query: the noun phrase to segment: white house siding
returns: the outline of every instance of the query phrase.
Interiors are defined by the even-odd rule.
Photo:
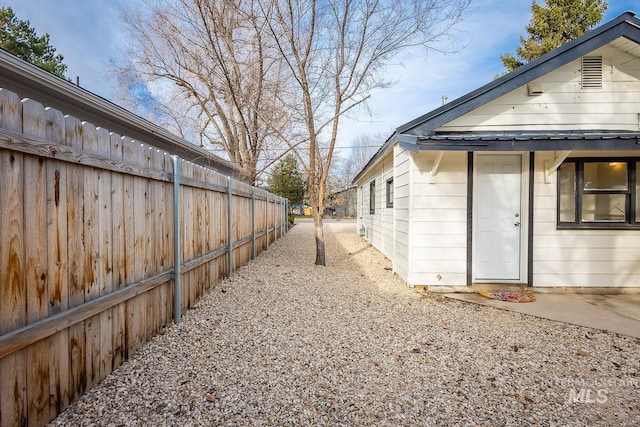
[[[441,127],[437,131],[497,131],[507,129],[513,131],[588,130],[599,130],[606,129],[639,131],[638,104],[640,97],[640,60],[612,46],[622,42],[617,41],[611,44],[596,50],[585,56],[602,56],[602,88],[594,89],[582,89],[581,84],[581,59],[576,60],[537,79],[543,93],[540,95],[528,96],[527,84],[502,96]]]
[[[533,287],[640,287],[640,230],[556,230],[557,191],[556,174],[553,175],[552,183],[546,184],[544,180],[544,162],[553,160],[554,152],[536,154],[535,179],[533,259]],[[571,152],[571,157],[608,157],[637,156],[638,153]]]
[[[358,229],[364,227],[365,231],[364,238],[370,242],[373,246],[386,256],[391,259],[393,255],[393,251],[394,243],[393,208],[386,208],[386,183],[387,179],[392,178],[394,173],[393,164],[393,158],[392,154],[388,154],[368,173],[359,180],[358,191],[359,216],[358,217]],[[374,214],[370,214],[370,183],[375,180],[375,210]]]
[[[433,152],[420,152],[414,156],[415,168],[412,174],[412,219],[411,235],[413,240],[410,260],[412,270],[408,281],[409,285],[450,286],[466,286],[467,216],[467,153],[455,152],[445,152],[438,167],[434,183],[430,183],[430,171],[437,154]]]
[[[393,150],[394,166],[395,173],[394,180],[394,240],[395,244],[392,258],[394,272],[399,275],[402,279],[408,282],[409,267],[409,249],[412,238],[411,233],[411,215],[410,208],[411,186],[411,173],[413,161],[409,152],[396,145]]]
[[[393,258],[394,238],[394,212],[393,207],[387,208],[387,197],[386,193],[387,187],[387,180],[394,178],[393,157],[389,156],[390,157],[383,162],[383,168],[380,189],[380,211],[379,215],[381,220],[381,234],[380,251],[389,259]]]

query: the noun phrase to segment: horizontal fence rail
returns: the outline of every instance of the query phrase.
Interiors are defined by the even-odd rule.
[[[14,93],[0,88],[0,426],[44,425],[111,372],[165,325],[180,321],[181,313],[225,277],[260,254],[287,231],[287,201],[268,192],[109,131],[27,99],[22,100]]]

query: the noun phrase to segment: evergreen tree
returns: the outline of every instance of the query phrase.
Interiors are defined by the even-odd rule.
[[[56,55],[56,49],[50,45],[49,34],[44,34],[42,37],[37,35],[34,28],[30,27],[29,21],[18,20],[11,7],[0,7],[0,47],[16,56],[33,64],[57,76],[64,78],[67,67],[63,62],[63,55]]]
[[[297,160],[293,154],[289,154],[277,164],[268,180],[270,191],[275,194],[287,198],[293,204],[301,204],[303,200],[305,187],[305,182],[299,169]]]
[[[528,37],[520,37],[521,46],[516,49],[516,56],[508,53],[500,57],[508,72],[512,71],[578,37],[590,30],[602,20],[608,4],[603,0],[546,0],[545,5],[540,5],[533,0],[531,8],[532,14],[530,22],[526,29]]]

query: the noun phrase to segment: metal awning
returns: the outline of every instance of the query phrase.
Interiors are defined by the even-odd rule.
[[[456,134],[444,135],[440,134],[420,136],[402,134],[398,135],[398,141],[401,147],[412,152],[423,151],[553,151],[580,150],[640,150],[640,133],[613,132],[558,132],[556,133],[507,134]]]

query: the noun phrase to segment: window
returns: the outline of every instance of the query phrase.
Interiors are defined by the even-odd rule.
[[[394,196],[393,178],[386,180],[386,207],[389,208],[393,208]]]
[[[370,192],[369,196],[370,208],[369,210],[370,214],[375,214],[375,181],[370,182]]]
[[[602,159],[572,159],[563,163],[558,170],[558,228],[640,228],[640,215],[637,211],[640,201],[640,184],[636,178],[636,172],[640,164],[638,160]]]

